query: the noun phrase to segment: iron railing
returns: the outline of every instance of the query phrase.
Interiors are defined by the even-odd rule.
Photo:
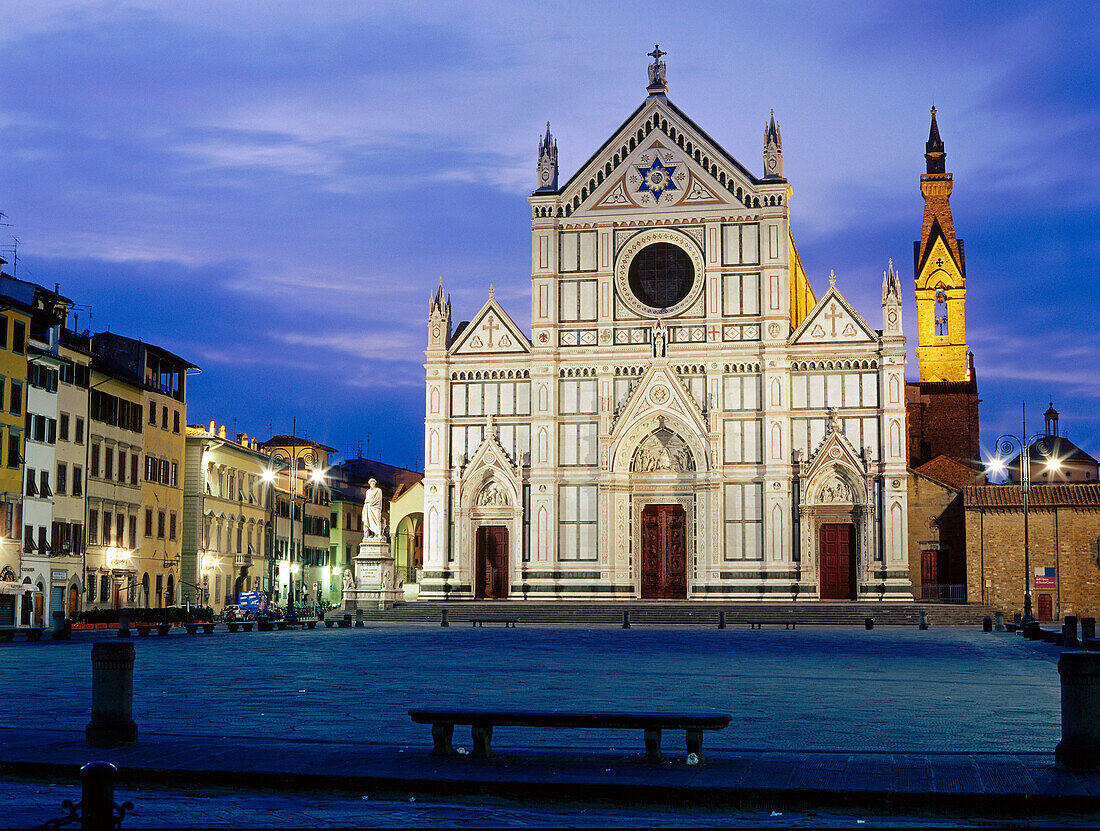
[[[962,584],[935,584],[921,584],[919,588],[918,599],[922,601],[961,604],[965,604],[967,600],[966,586]]]

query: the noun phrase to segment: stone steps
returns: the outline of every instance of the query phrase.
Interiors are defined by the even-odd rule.
[[[373,621],[438,623],[445,608],[452,623],[467,623],[474,618],[497,619],[515,619],[522,623],[539,624],[621,625],[623,611],[629,611],[631,625],[717,625],[719,610],[724,611],[727,625],[745,624],[751,621],[778,623],[793,621],[800,625],[838,625],[863,626],[867,617],[874,618],[876,625],[918,625],[921,610],[926,612],[930,624],[945,626],[980,626],[983,616],[994,616],[991,607],[973,604],[862,602],[810,602],[763,603],[649,601],[636,600],[595,603],[510,601],[424,601],[403,604],[388,610],[364,610],[364,619]]]

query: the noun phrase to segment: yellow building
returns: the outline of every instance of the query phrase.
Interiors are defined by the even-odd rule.
[[[275,550],[271,573],[272,599],[283,606],[292,593],[295,604],[318,602],[330,595],[332,584],[339,585],[340,575],[333,575],[330,563],[330,523],[331,493],[326,478],[332,448],[304,438],[282,435],[273,437],[259,446],[260,451],[268,455],[272,479],[276,486],[274,511],[275,515]]]
[[[28,304],[12,297],[0,297],[0,626],[13,625],[22,617],[21,606],[29,600],[24,593],[20,561],[22,529],[23,442],[24,436],[27,368],[26,351],[32,311]]]
[[[88,532],[89,601],[98,606],[132,605],[154,607],[178,604],[183,498],[182,469],[185,451],[186,373],[195,366],[154,345],[112,333],[102,333],[90,338],[93,360],[89,405],[90,436],[88,474]],[[93,570],[99,581],[95,588],[90,584]]]
[[[209,426],[191,425],[187,427],[182,536],[182,580],[185,587],[198,586],[198,591],[191,596],[195,602],[210,606],[218,613],[227,605],[237,605],[239,592],[265,589],[269,571],[267,555],[272,502],[269,495],[273,485],[264,481],[263,475],[270,465],[269,456],[259,450],[257,441],[240,432],[233,438],[227,437],[226,428],[211,422]]]

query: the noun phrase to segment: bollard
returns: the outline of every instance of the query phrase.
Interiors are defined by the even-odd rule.
[[[1063,653],[1059,660],[1059,671],[1061,684],[1061,718],[1062,728],[1061,739],[1055,749],[1055,760],[1059,766],[1074,770],[1100,770],[1100,653],[1077,651]]]
[[[995,614],[994,631],[999,632],[1007,631],[1004,622],[1004,615],[1002,611],[996,611]]]
[[[1013,613],[1013,622],[1019,625],[1022,621],[1021,613],[1017,611]]]
[[[629,617],[629,610],[623,610],[622,615],[622,628],[627,629],[631,628]]]
[[[725,613],[724,611],[718,611],[718,629],[726,629]]]
[[[355,612],[355,628],[362,628],[365,626],[363,618],[363,610],[358,608],[357,608]]]
[[[119,610],[118,626],[117,635],[120,638],[128,638],[131,636],[130,627],[130,610],[125,608]]]
[[[132,644],[116,644],[108,642],[94,643],[91,651],[92,671],[92,713],[91,720],[86,727],[86,743],[91,746],[110,747],[137,744],[138,729],[132,718],[134,648]]]
[[[1023,625],[1023,634],[1026,639],[1031,640],[1038,640],[1041,636],[1040,624],[1036,621],[1032,620]]]
[[[1081,638],[1082,642],[1096,638],[1095,626],[1096,622],[1094,617],[1083,617],[1081,620]]]
[[[448,609],[442,609],[441,612],[440,627],[449,627],[448,614]]]
[[[64,613],[59,610],[52,612],[52,622],[51,639],[56,640],[69,640],[71,637],[71,621],[64,618]]]
[[[982,623],[983,632],[991,633],[993,630],[993,619],[989,616],[984,616]]]
[[[924,610],[920,610],[919,615],[919,624],[918,626],[919,630],[926,630],[930,627],[927,618],[927,614]]]
[[[871,616],[865,619],[865,630],[874,630],[874,620]]]
[[[1065,615],[1063,622],[1063,646],[1067,648],[1076,648],[1080,646],[1077,631],[1077,616],[1073,615]]]
[[[84,765],[81,769],[82,795],[80,806],[81,827],[87,829],[105,829],[118,827],[114,814],[114,787],[117,770],[114,765],[106,762],[93,762]]]

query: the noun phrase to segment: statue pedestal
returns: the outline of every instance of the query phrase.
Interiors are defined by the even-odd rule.
[[[354,570],[355,586],[344,589],[341,607],[343,611],[348,612],[358,609],[387,609],[404,601],[404,592],[397,579],[394,558],[391,554],[389,541],[384,537],[368,537],[360,544],[359,551],[354,560]]]

